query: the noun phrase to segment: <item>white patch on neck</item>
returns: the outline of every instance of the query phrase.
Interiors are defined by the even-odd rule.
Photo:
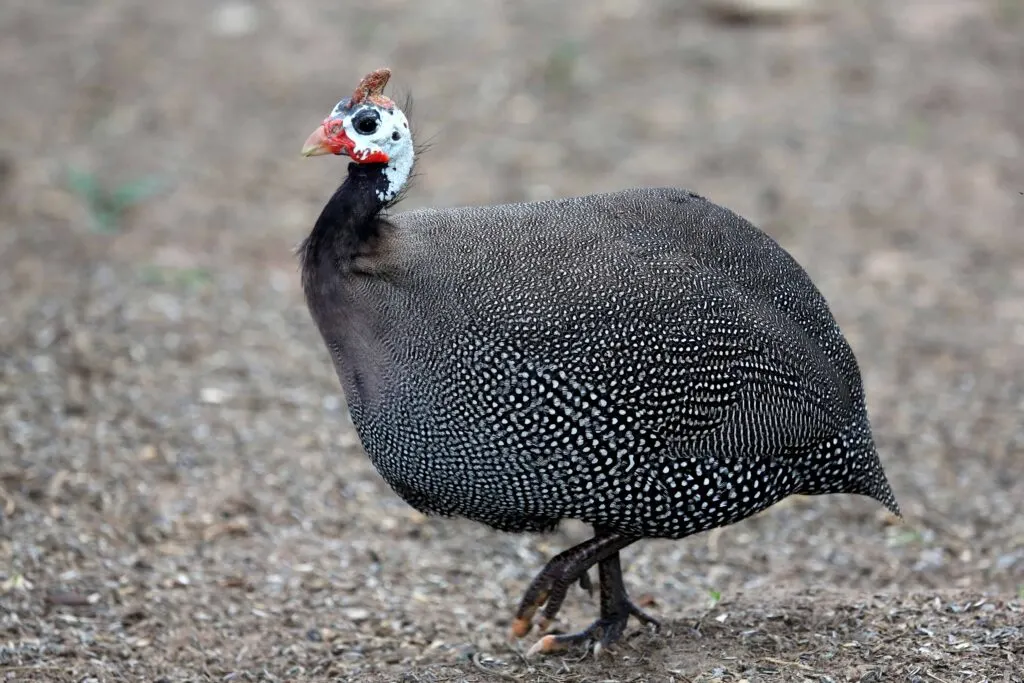
[[[383,202],[391,201],[405,186],[409,180],[413,165],[414,157],[411,146],[396,157],[392,158],[385,168],[384,173],[389,185],[386,190],[381,190],[377,192],[379,199]]]

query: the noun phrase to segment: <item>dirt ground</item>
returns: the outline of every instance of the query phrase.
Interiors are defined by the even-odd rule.
[[[687,0],[565,2],[275,0],[46,2],[5,0],[0,15],[0,677],[10,681],[865,681],[1024,681],[1024,87],[1024,6],[1017,0],[838,1],[825,19],[782,25],[720,25]],[[358,449],[336,379],[300,297],[293,251],[345,170],[341,160],[298,156],[304,137],[366,70],[391,65],[397,90],[413,92],[420,139],[431,141],[407,207],[537,199],[645,184],[688,187],[753,219],[793,252],[823,289],[861,361],[878,445],[907,520],[899,523],[866,498],[793,498],[747,522],[679,542],[642,542],[625,553],[628,587],[667,623],[656,635],[631,626],[629,639],[599,660],[573,655],[527,661],[504,639],[518,595],[550,555],[587,536],[574,522],[549,537],[507,536],[463,521],[421,518],[389,491]],[[559,626],[585,626],[597,606],[576,589]]]

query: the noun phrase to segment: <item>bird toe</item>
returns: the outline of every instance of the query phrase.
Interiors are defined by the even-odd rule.
[[[531,616],[525,617],[518,617],[513,620],[510,630],[510,640],[520,639],[526,636],[532,628]]]
[[[527,659],[538,654],[550,654],[560,652],[568,649],[571,643],[565,641],[562,637],[554,635],[546,635],[537,641],[534,645],[530,647],[526,654]]]

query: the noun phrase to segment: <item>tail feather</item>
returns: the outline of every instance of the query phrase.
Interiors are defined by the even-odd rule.
[[[855,438],[850,439],[850,479],[846,492],[864,495],[872,498],[884,505],[895,516],[902,518],[901,510],[883,468],[879,455],[869,431],[864,430],[857,433]]]
[[[846,493],[864,495],[874,499],[882,504],[895,516],[902,518],[902,512],[887,478],[869,430],[864,428],[856,428],[846,435],[822,446],[814,456],[804,459],[798,475],[801,483],[799,493],[811,495]]]

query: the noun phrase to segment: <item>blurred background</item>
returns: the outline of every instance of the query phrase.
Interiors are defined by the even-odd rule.
[[[217,0],[52,2],[5,0],[0,9],[0,667],[7,680],[491,680],[495,675],[524,680],[795,680],[818,672],[840,680],[1017,680],[1024,639],[1024,7],[1020,0],[732,0],[456,1]],[[359,450],[336,379],[302,302],[293,251],[346,171],[342,159],[299,157],[303,139],[367,71],[390,65],[392,97],[414,96],[413,126],[426,151],[405,208],[534,200],[645,185],[683,186],[743,214],[791,250],[823,291],[861,361],[877,443],[907,521],[899,524],[866,499],[792,499],[742,524],[679,542],[645,542],[626,552],[627,582],[668,623],[665,633],[632,639],[603,665],[558,659],[527,663],[503,642],[511,610],[527,582],[550,555],[587,536],[572,523],[553,537],[514,537],[459,521],[423,519],[387,489]],[[594,602],[574,591],[562,616],[566,626],[589,624]]]

